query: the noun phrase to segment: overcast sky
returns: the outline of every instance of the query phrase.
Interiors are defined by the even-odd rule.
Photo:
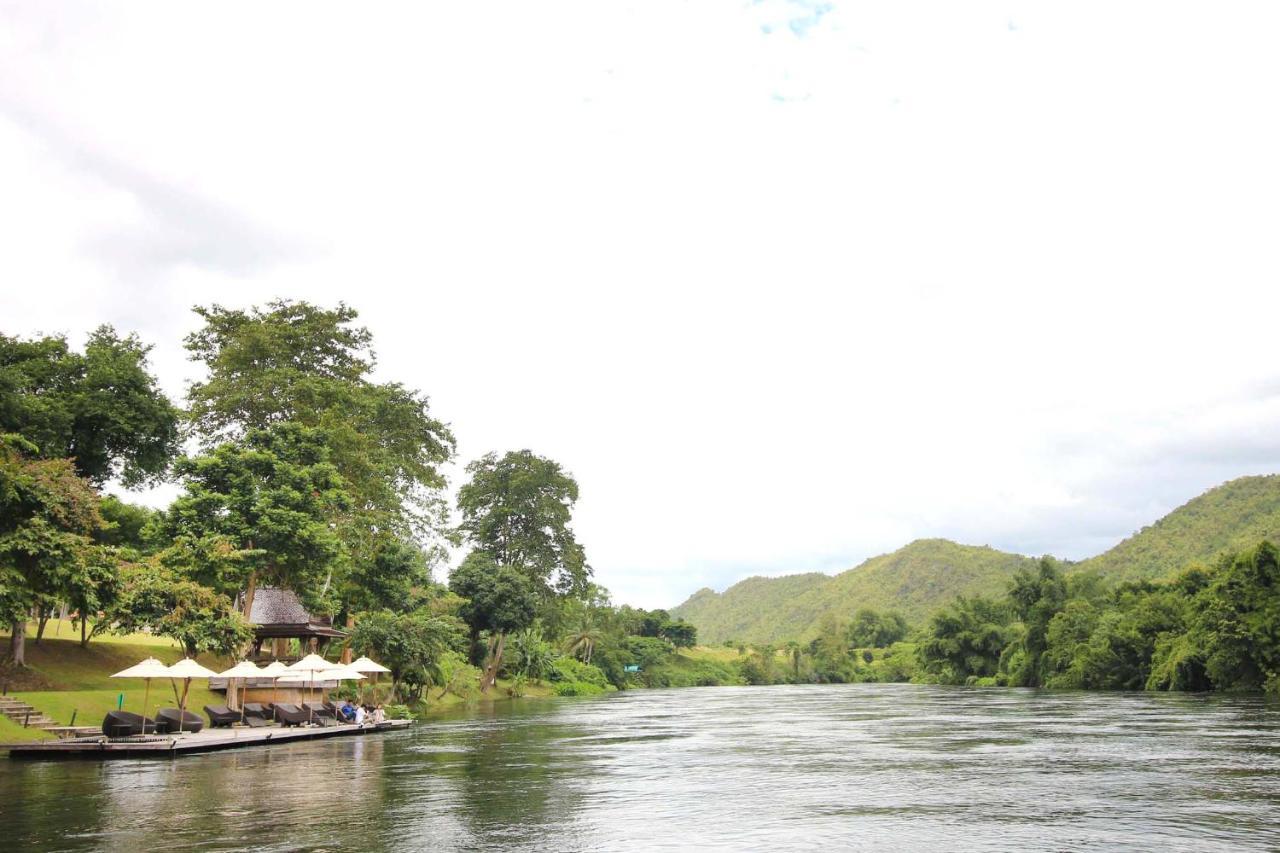
[[[747,575],[839,570],[923,536],[1077,559],[1100,551],[1203,490],[1238,475],[1280,471],[1280,243],[1280,57],[1276,3],[817,2],[813,0],[354,4],[31,3],[0,3],[0,331],[68,333],[78,345],[89,328],[106,321],[155,343],[154,368],[175,398],[196,374],[180,347],[195,303],[245,306],[279,296],[354,305],[375,335],[381,375],[422,389],[458,436],[461,463],[490,450],[529,448],[563,462],[582,485],[575,525],[599,580],[623,603],[669,607],[704,585],[720,589]]]

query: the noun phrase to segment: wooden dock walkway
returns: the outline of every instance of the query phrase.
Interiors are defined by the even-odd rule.
[[[112,740],[102,736],[2,745],[13,759],[50,759],[73,758],[97,759],[136,758],[175,758],[183,755],[250,746],[265,746],[316,739],[373,734],[408,727],[410,720],[391,720],[375,725],[351,725],[250,728],[246,727],[211,729],[195,733],[160,735]]]

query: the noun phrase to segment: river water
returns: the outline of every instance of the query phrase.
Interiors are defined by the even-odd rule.
[[[176,761],[24,762],[0,759],[0,837],[6,850],[510,850],[523,851],[622,850],[1040,850],[1113,849],[1212,850],[1280,850],[1280,703],[1260,697],[1082,693],[887,685],[639,690],[595,699],[521,700],[419,724],[404,732],[187,757]]]

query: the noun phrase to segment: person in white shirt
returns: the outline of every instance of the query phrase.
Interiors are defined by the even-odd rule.
[[[354,722],[358,725],[362,725],[365,721],[367,712],[364,706],[356,706],[355,717]]]
[[[373,710],[371,717],[371,722],[374,724],[381,724],[386,720],[385,713],[381,705],[379,705]]]

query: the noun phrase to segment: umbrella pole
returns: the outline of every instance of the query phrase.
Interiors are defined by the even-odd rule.
[[[185,712],[186,704],[191,678],[185,678],[183,691],[179,705],[179,725],[178,734],[182,734],[185,721]]]
[[[146,678],[144,681],[145,685],[144,689],[143,718],[143,734],[146,735],[146,713],[149,702],[150,678]]]

